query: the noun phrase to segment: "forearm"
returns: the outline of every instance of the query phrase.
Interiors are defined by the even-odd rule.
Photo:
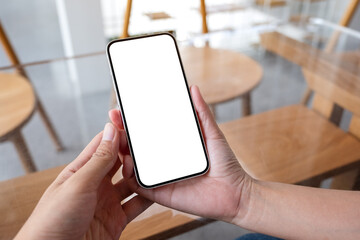
[[[289,239],[360,239],[360,192],[344,191],[312,188],[286,184],[268,182],[254,181],[249,188],[247,194],[243,194],[244,202],[240,209],[238,216],[234,219],[234,223],[245,228],[258,232]]]

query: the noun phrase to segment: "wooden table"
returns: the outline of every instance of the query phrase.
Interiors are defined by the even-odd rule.
[[[250,93],[260,82],[262,77],[263,71],[261,66],[255,61],[243,54],[227,50],[217,49],[206,47],[201,48],[191,47],[182,47],[180,50],[182,60],[189,85],[198,85],[203,95],[206,102],[213,107],[215,104],[228,101],[238,97],[242,98],[243,112],[242,110],[244,116],[251,114]]]
[[[29,216],[43,193],[48,186],[65,166],[59,167],[31,174],[21,177],[2,182],[0,182],[0,239],[12,239],[16,234]],[[214,220],[204,219],[167,208],[154,203],[152,206],[140,215],[129,224],[124,231],[120,239],[165,239],[207,224]]]

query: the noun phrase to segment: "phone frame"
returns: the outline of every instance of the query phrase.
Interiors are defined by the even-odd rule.
[[[152,34],[114,40],[108,43],[106,50],[108,60],[113,82],[114,88],[115,89],[118,103],[121,112],[121,116],[125,131],[131,156],[134,164],[134,168],[135,174],[137,181],[141,187],[146,188],[153,188],[169,184],[183,180],[196,177],[204,174],[208,172],[210,165],[206,146],[202,132],[201,127],[191,96],[183,65],[180,55],[176,40],[172,34],[166,32],[161,33]],[[198,130],[205,156],[206,162],[206,167],[203,171],[185,176],[156,184],[152,185],[147,185],[142,182],[140,178],[136,162],[135,155],[133,151],[131,140],[130,133],[127,126],[126,117],[123,108],[114,69],[110,53],[110,46],[115,43],[134,40],[144,38],[154,37],[164,35],[170,36],[173,41],[181,68],[183,76],[185,82],[188,95],[196,122]]]

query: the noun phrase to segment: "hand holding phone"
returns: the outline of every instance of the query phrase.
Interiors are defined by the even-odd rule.
[[[207,172],[209,165],[205,145],[192,101],[175,39],[169,34],[161,34],[118,40],[109,43],[107,50],[115,87],[131,154],[134,160],[135,173],[140,186],[150,188],[201,175]]]
[[[126,182],[133,191],[146,198],[168,207],[200,216],[218,219],[226,221],[231,221],[238,212],[240,206],[246,206],[246,200],[248,197],[248,190],[252,180],[244,171],[241,167],[236,157],[230,148],[224,136],[217,125],[209,108],[201,96],[199,89],[195,85],[191,89],[192,99],[194,103],[204,135],[211,167],[207,173],[201,176],[184,181],[177,182],[172,184],[152,189],[146,189],[139,186],[134,175],[134,168],[133,161],[126,148],[120,148],[120,152],[123,156],[123,175]],[[123,129],[119,110],[114,109],[109,112],[110,118],[114,125],[119,129]],[[120,130],[122,136],[124,131]],[[240,201],[241,196],[243,201]]]

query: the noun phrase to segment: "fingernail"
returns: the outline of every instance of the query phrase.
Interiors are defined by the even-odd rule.
[[[103,136],[102,140],[108,141],[112,141],[114,137],[115,133],[115,130],[112,124],[111,123],[107,123],[105,126],[103,134]]]

